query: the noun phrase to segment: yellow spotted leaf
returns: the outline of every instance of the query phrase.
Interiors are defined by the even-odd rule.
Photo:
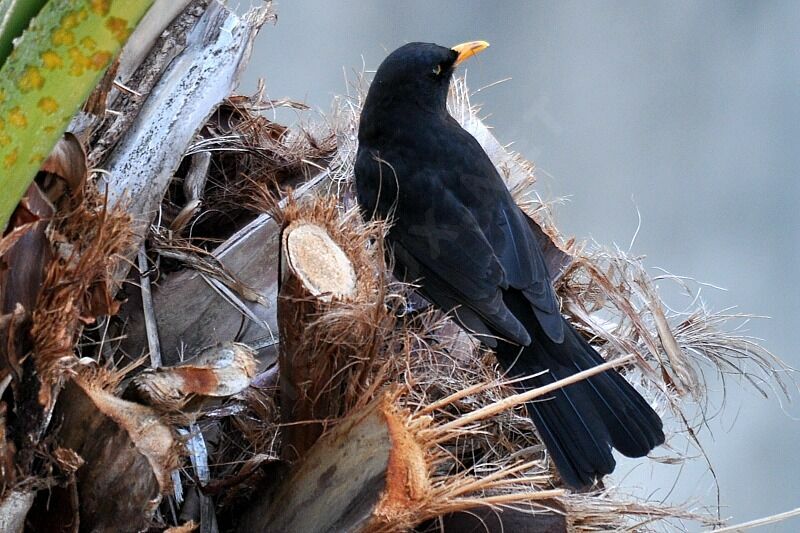
[[[0,230],[4,229],[12,212],[39,169],[45,154],[49,154],[76,112],[81,106],[154,0],[49,0],[33,19],[21,36],[0,69]]]

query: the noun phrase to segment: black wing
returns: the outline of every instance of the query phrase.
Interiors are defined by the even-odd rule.
[[[525,345],[530,344],[530,335],[503,302],[503,290],[519,289],[530,303],[545,333],[555,342],[562,342],[564,337],[563,323],[543,258],[525,215],[515,204],[502,179],[476,140],[456,124],[457,130],[448,127],[449,144],[458,139],[457,150],[436,152],[435,157],[425,154],[426,166],[407,165],[407,154],[376,153],[362,147],[356,163],[357,186],[360,203],[368,216],[376,215],[393,220],[389,238],[400,274],[409,281],[421,281],[422,291],[433,303],[446,310],[452,310],[463,325],[478,334],[498,334],[509,340]],[[484,338],[484,343],[495,345],[491,339]]]

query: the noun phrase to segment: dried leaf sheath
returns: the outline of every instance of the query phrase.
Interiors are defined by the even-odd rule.
[[[61,429],[58,438],[59,444],[65,449],[73,450],[83,461],[76,474],[80,506],[79,510],[81,527],[94,531],[116,531],[136,529],[146,526],[152,517],[163,495],[172,492],[170,472],[179,465],[180,444],[173,431],[152,408],[124,400],[115,395],[118,381],[124,376],[99,369],[84,369],[67,386],[60,396],[54,418]]]
[[[302,462],[281,487],[270,503],[255,505],[239,526],[239,532],[262,532],[303,531],[308,533],[326,531],[377,531],[388,524],[397,524],[398,514],[406,510],[408,503],[419,500],[429,490],[424,453],[407,429],[390,396],[385,396],[342,422],[316,443]]]

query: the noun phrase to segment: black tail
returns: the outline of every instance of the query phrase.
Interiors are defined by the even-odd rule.
[[[628,457],[640,457],[664,442],[663,425],[659,417],[644,399],[620,374],[612,370],[568,386],[527,405],[529,413],[562,478],[568,485],[578,488],[590,486],[596,480],[613,471],[615,464],[611,451],[612,447]],[[603,363],[602,357],[566,322],[565,341],[561,344],[553,343],[542,331],[528,303],[522,297],[507,293],[505,300],[514,315],[521,319],[534,340],[525,348],[502,342],[498,343],[497,352],[498,361],[511,377],[520,377],[548,371],[543,375],[517,383],[518,389],[527,390],[545,385]]]

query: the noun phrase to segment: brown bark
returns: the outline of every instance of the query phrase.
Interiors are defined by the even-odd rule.
[[[177,445],[170,430],[150,408],[120,399],[89,384],[78,384],[74,381],[68,383],[60,397],[54,417],[62,429],[58,437],[59,445],[77,453],[83,462],[76,472],[82,531],[131,531],[146,528],[163,494],[172,490],[169,474],[177,465]]]
[[[380,530],[409,516],[409,510],[430,491],[425,455],[415,436],[406,426],[403,413],[398,412],[389,397],[384,397],[343,421],[319,440],[279,487],[272,498],[263,498],[253,503],[237,529],[241,532],[273,532],[302,531],[306,533],[337,531],[359,532]]]

